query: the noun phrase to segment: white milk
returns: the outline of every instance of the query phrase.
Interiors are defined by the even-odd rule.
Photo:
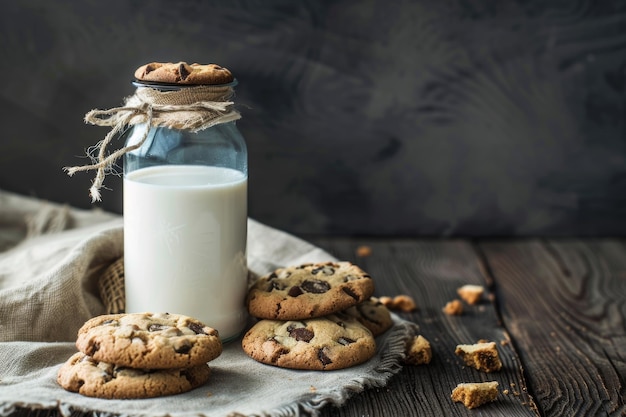
[[[243,173],[229,168],[198,166],[169,165],[146,168],[128,173],[124,180],[124,231],[126,312],[168,312],[191,316],[218,330],[223,341],[230,339],[242,332],[246,319],[244,301],[247,285],[246,245],[247,231],[247,176]]]

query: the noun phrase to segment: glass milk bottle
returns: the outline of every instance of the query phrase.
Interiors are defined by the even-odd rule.
[[[185,129],[185,111],[174,115],[180,119],[179,127],[167,127],[143,123],[131,125],[123,135],[127,146],[140,146],[124,155],[124,251],[126,312],[168,312],[191,316],[218,330],[223,341],[231,340],[240,334],[246,322],[246,312],[244,301],[247,284],[246,246],[247,232],[247,152],[246,145],[233,120],[219,123],[197,131]],[[143,88],[158,92],[181,91],[192,86],[146,83],[134,82],[139,94]],[[232,89],[236,82],[221,86]]]

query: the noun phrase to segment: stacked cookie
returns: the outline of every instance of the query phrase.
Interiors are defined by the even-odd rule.
[[[207,363],[220,355],[223,349],[217,331],[190,317],[173,314],[140,313],[136,314],[116,314],[99,316],[87,321],[79,331],[76,343],[78,350],[58,371],[57,382],[66,390],[92,397],[124,399],[146,398],[183,393],[206,383],[211,372]]]
[[[368,361],[376,352],[375,337],[390,328],[393,323],[388,309],[372,297],[374,290],[374,283],[371,277],[359,267],[348,262],[326,262],[281,268],[259,279],[249,291],[246,301],[249,313],[260,320],[243,336],[242,349],[252,358],[262,363],[287,368],[313,370],[332,370],[350,367]]]

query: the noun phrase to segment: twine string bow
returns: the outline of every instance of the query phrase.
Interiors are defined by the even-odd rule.
[[[138,88],[134,95],[127,98],[124,105],[106,110],[91,110],[85,116],[85,122],[100,126],[112,127],[104,138],[86,153],[92,160],[92,164],[63,168],[69,176],[82,171],[96,170],[97,172],[90,188],[91,202],[102,201],[100,193],[106,174],[112,172],[116,161],[125,154],[141,147],[146,140],[152,126],[187,130],[196,132],[218,124],[238,120],[241,116],[234,108],[234,103],[230,99],[234,93],[232,86],[193,86],[174,91],[162,91],[145,87]],[[119,137],[121,132],[129,125],[145,124],[140,140],[109,153],[107,149],[113,139]],[[97,157],[92,155],[98,153]]]

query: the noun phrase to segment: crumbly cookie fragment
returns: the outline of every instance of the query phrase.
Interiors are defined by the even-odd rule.
[[[378,297],[379,302],[381,303],[389,309],[392,310],[394,306],[394,302],[392,297],[388,296],[382,296]]]
[[[414,300],[411,296],[405,294],[401,294],[393,297],[387,296],[380,296],[379,301],[389,309],[394,310],[405,312],[410,312],[416,310],[417,306]]]
[[[463,403],[466,408],[471,409],[476,408],[486,403],[495,401],[498,393],[498,381],[489,381],[491,382],[469,383],[461,383],[452,391],[451,398],[454,401]]]
[[[421,335],[417,335],[409,343],[407,347],[406,357],[404,361],[406,364],[413,365],[418,365],[427,364],[431,362],[432,356],[432,351],[431,346],[428,340]]]
[[[416,310],[417,306],[413,298],[408,295],[399,295],[394,297],[393,302],[395,309],[405,312],[410,312]]]
[[[226,84],[231,82],[235,79],[232,74],[228,69],[216,64],[199,64],[197,63],[189,64],[183,61],[174,63],[170,62],[165,63],[159,62],[154,62],[143,65],[136,70],[134,75],[137,80],[164,83],[194,85],[213,85]]]
[[[374,283],[370,276],[357,266],[349,262],[326,262],[322,263],[311,263],[279,269],[259,279],[248,292],[246,303],[250,314],[255,317],[263,319],[280,320],[300,320],[319,317],[338,312],[361,303],[371,297],[374,291]]]
[[[367,361],[375,354],[376,348],[375,340],[371,332],[351,316],[344,314],[338,314],[313,319],[293,321],[267,320],[259,320],[244,336],[242,342],[242,348],[247,355],[259,362],[285,368],[309,370],[333,370],[347,368]]]
[[[371,297],[370,299],[344,310],[344,313],[356,318],[359,322],[371,331],[374,336],[377,336],[383,333],[393,326],[393,321],[390,312],[387,307],[380,303],[376,297]]]
[[[371,256],[373,252],[371,247],[367,245],[362,245],[358,246],[355,252],[356,256],[361,257],[367,257]]]
[[[470,305],[478,304],[481,300],[484,292],[484,287],[479,285],[474,285],[468,284],[462,286],[457,289],[457,293],[461,299]]]
[[[502,368],[502,365],[495,342],[481,342],[483,343],[469,344],[461,344],[456,346],[455,354],[462,357],[466,365],[487,373],[498,371]]]
[[[449,302],[444,306],[442,310],[445,314],[450,315],[462,315],[463,313],[463,305],[461,301],[456,299]]]
[[[79,329],[76,344],[78,350],[98,361],[139,369],[157,369],[186,368],[205,363],[214,359],[222,353],[222,345],[217,331],[190,317],[176,314],[136,313],[132,314],[117,314],[98,316],[89,320]]]
[[[66,361],[60,368],[57,374],[57,383],[68,391],[79,393],[86,396],[109,399],[129,399],[150,398],[187,392],[202,385],[208,381],[210,373],[210,369],[206,363],[185,369],[165,369],[155,370],[135,369],[98,361],[78,351]]]

